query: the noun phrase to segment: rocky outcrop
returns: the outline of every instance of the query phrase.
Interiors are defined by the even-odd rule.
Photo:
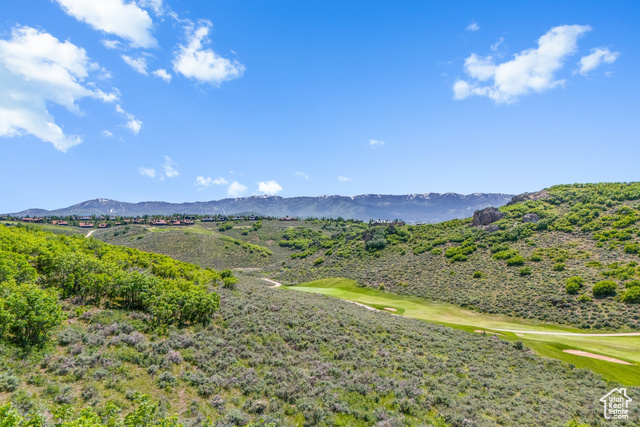
[[[535,213],[527,213],[522,217],[522,221],[525,223],[531,222],[533,223],[537,223],[540,219],[539,215]]]
[[[504,218],[505,214],[501,212],[496,208],[492,207],[488,207],[474,212],[472,226],[485,226]]]
[[[497,225],[493,224],[489,224],[491,225],[487,225],[483,226],[483,229],[489,233],[493,233],[494,232],[499,231],[500,228]]]
[[[524,193],[520,195],[514,196],[507,204],[507,206],[512,205],[516,203],[521,202],[532,200],[534,201],[548,198],[551,196],[547,190],[541,190],[541,191],[530,193]]]

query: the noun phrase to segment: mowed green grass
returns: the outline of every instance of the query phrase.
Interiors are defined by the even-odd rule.
[[[390,313],[465,330],[472,333],[478,330],[485,330],[499,333],[501,338],[513,341],[522,341],[525,346],[544,356],[562,360],[581,368],[589,369],[601,375],[606,379],[626,385],[640,385],[640,336],[618,336],[610,337],[594,336],[599,332],[586,333],[581,330],[568,328],[504,316],[489,315],[464,309],[451,304],[398,295],[372,289],[359,287],[355,281],[342,278],[333,278],[314,281],[284,288],[297,291],[321,294],[367,305],[378,309],[393,308],[395,312],[385,310]],[[576,349],[620,359],[635,364],[626,365],[565,353],[565,349]],[[581,335],[553,335],[537,334],[533,332],[576,333]],[[502,331],[498,329],[523,331],[518,333]]]

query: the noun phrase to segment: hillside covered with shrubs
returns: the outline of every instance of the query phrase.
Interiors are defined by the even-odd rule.
[[[488,313],[496,313],[581,327],[601,329],[640,328],[640,257],[640,183],[615,183],[610,184],[581,184],[556,186],[535,194],[515,197],[512,203],[499,209],[504,218],[485,226],[472,226],[471,218],[426,225],[382,224],[345,224],[344,230],[317,238],[304,247],[293,247],[291,256],[280,272],[280,278],[290,284],[330,277],[353,278],[363,285],[398,293],[446,301]]]

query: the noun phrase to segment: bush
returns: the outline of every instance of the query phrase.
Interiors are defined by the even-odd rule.
[[[325,262],[325,258],[324,257],[320,257],[316,259],[313,263],[315,265],[319,265]]]
[[[563,271],[565,268],[565,264],[563,263],[557,263],[552,267],[553,271]]]
[[[532,273],[530,268],[528,267],[524,267],[519,270],[519,272],[520,276],[524,276],[531,275]]]
[[[520,266],[524,265],[524,259],[522,256],[518,255],[508,259],[507,262],[507,266]]]
[[[626,290],[621,296],[621,300],[626,303],[636,304],[640,304],[640,286],[635,286],[637,287],[632,287]]]
[[[578,294],[580,287],[577,283],[573,282],[568,282],[566,286],[566,293],[569,294]]]
[[[475,271],[473,274],[473,278],[482,278],[483,274],[481,271]]]
[[[640,280],[632,280],[632,281],[625,283],[625,288],[629,289],[630,288],[636,287],[640,287]]]
[[[594,297],[601,298],[615,295],[617,290],[618,286],[615,282],[607,280],[603,280],[595,284],[592,291]]]
[[[21,384],[21,380],[17,377],[8,373],[0,374],[0,392],[12,392],[16,390]]]
[[[541,256],[537,254],[534,254],[528,259],[533,262],[538,262],[542,261],[542,257]]]

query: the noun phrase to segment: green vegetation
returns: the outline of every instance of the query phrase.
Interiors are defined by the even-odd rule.
[[[634,330],[640,328],[640,319],[635,302],[635,294],[609,289],[610,294],[601,296],[594,286],[602,280],[611,280],[617,283],[640,280],[639,253],[636,249],[640,246],[640,183],[565,185],[552,187],[533,198],[524,198],[516,203],[499,208],[506,216],[492,225],[493,229],[470,226],[471,219],[449,221],[437,224],[421,225],[405,225],[355,224],[343,230],[337,229],[322,241],[322,246],[330,247],[332,252],[323,254],[324,262],[314,265],[316,256],[302,248],[294,250],[294,257],[286,261],[279,278],[292,283],[331,277],[346,277],[377,290],[382,283],[389,292],[444,301],[489,314],[503,314],[526,319],[533,319],[587,329],[611,329]],[[540,219],[536,223],[523,220],[528,213]],[[569,284],[566,279],[580,276],[584,281]],[[598,296],[592,302],[585,294]],[[396,286],[401,282],[408,286]]]
[[[321,294],[346,300],[358,302],[384,311],[390,308],[394,309],[393,313],[406,317],[442,324],[472,332],[479,329],[499,331],[504,339],[520,342],[543,355],[571,363],[578,367],[590,369],[608,379],[628,385],[640,386],[640,344],[640,336],[628,336],[604,337],[587,333],[580,333],[575,329],[565,329],[551,325],[524,321],[502,316],[478,315],[453,305],[429,301],[420,298],[397,295],[361,287],[353,280],[339,279],[325,279],[288,287],[286,289],[304,292]],[[576,349],[609,356],[631,362],[633,366],[616,365],[611,362],[587,358],[564,353],[564,349]],[[520,331],[510,334],[509,330]]]

